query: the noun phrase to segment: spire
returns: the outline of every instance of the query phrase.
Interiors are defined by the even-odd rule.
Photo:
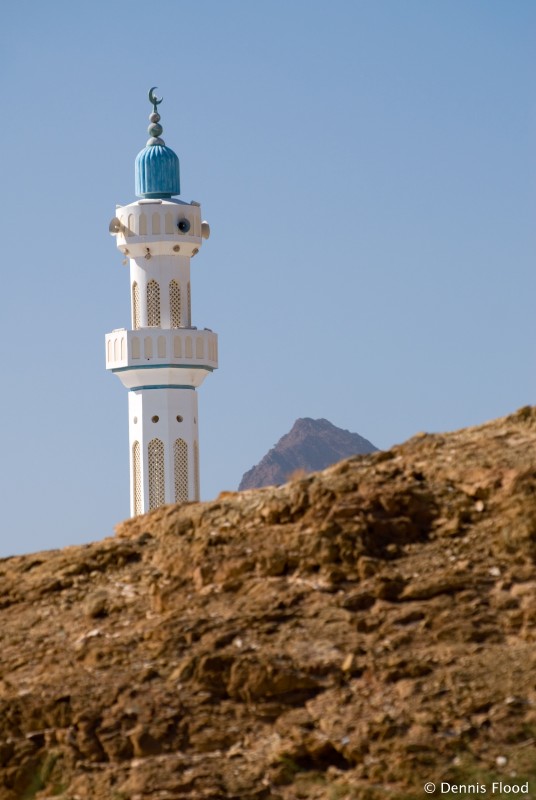
[[[153,106],[153,112],[149,115],[150,124],[148,128],[149,138],[144,149],[138,154],[135,164],[135,190],[137,196],[147,198],[169,198],[180,193],[180,169],[178,156],[165,143],[160,137],[163,131],[160,121],[161,117],[157,109],[163,98],[157,98],[153,91],[158,87],[152,87],[148,92],[149,101]]]
[[[151,138],[147,142],[147,146],[161,145],[165,145],[164,140],[160,138],[163,131],[163,127],[159,124],[161,117],[157,110],[157,106],[162,102],[163,98],[158,99],[154,94],[154,90],[158,87],[152,87],[148,92],[149,101],[153,106],[153,113],[150,114],[149,118],[151,125],[147,128]]]

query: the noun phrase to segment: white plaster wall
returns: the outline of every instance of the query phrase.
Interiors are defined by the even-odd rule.
[[[179,200],[170,199],[168,200],[140,200],[128,205],[117,207],[116,215],[122,225],[116,236],[116,243],[121,252],[130,257],[143,257],[148,247],[153,255],[172,254],[178,245],[182,254],[190,256],[201,247],[201,206],[189,204]],[[176,226],[180,219],[187,219],[190,223],[190,229],[187,234],[182,234]],[[158,215],[160,232],[154,232],[153,215]],[[145,219],[145,234],[140,225],[142,215]]]
[[[154,438],[158,438],[164,443],[165,475],[165,503],[175,503],[174,462],[174,441],[182,437],[188,444],[188,495],[190,500],[195,500],[194,459],[194,442],[198,442],[198,414],[197,395],[195,390],[167,389],[129,391],[129,438],[131,514],[135,514],[134,501],[132,446],[135,441],[140,442],[141,477],[143,490],[142,514],[149,510],[148,449],[148,443]],[[153,416],[159,416],[158,422],[152,423]],[[183,422],[177,422],[177,416],[183,416]]]
[[[129,331],[115,331],[105,336],[106,368],[113,370],[129,367],[133,369],[138,368],[140,375],[145,374],[141,382],[155,383],[144,366],[150,365],[154,368],[169,365],[175,365],[190,369],[205,366],[215,370],[218,366],[217,351],[217,334],[211,331],[185,328],[165,329],[153,327]],[[129,388],[142,384],[133,382],[130,378],[123,380],[123,372],[117,374]],[[197,356],[197,344],[200,339],[203,344],[203,356]],[[146,342],[149,338],[152,344],[152,355],[148,356],[146,350]],[[181,344],[180,355],[175,356],[175,342],[178,338]],[[164,341],[164,355],[159,356],[159,340]],[[186,355],[188,339],[191,343],[192,353],[190,357]],[[202,380],[189,379],[188,383],[197,386]],[[134,345],[137,341],[139,355],[135,356]],[[169,383],[169,376],[158,381]],[[177,379],[170,381],[176,383]]]
[[[187,317],[187,285],[190,280],[190,258],[178,255],[176,256],[159,256],[148,259],[143,258],[137,259],[130,259],[130,279],[131,301],[132,307],[132,286],[134,282],[138,283],[140,299],[140,325],[145,328],[148,324],[147,315],[147,285],[150,280],[156,280],[160,288],[160,303],[161,323],[160,328],[171,328],[169,289],[169,285],[172,280],[176,280],[180,284],[182,318],[184,326],[191,325]]]

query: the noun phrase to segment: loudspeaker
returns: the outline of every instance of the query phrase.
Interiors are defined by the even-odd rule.
[[[116,217],[114,217],[110,222],[109,227],[109,231],[111,235],[115,235],[121,231],[121,224],[120,220]]]

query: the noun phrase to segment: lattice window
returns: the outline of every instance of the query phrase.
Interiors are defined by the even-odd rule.
[[[142,501],[141,478],[141,467],[140,446],[138,441],[135,441],[132,446],[132,470],[133,492],[133,499],[134,515],[136,516],[142,514]]]
[[[140,298],[139,287],[137,282],[133,282],[132,287],[132,321],[133,329],[140,329]]]
[[[195,440],[194,443],[194,499],[198,501],[200,500],[200,489],[199,466],[199,450],[197,440]]]
[[[160,440],[156,438],[150,441],[148,445],[148,467],[149,489],[149,510],[157,508],[165,503],[165,481],[164,458],[164,443]]]
[[[171,280],[169,287],[170,315],[171,327],[176,328],[181,327],[181,295],[180,286],[178,282],[174,280]]]
[[[156,280],[152,279],[147,283],[147,322],[148,326],[160,326],[160,287]]]
[[[188,326],[191,326],[191,295],[190,282],[188,282],[187,287],[187,322]]]
[[[187,442],[182,439],[179,439],[174,441],[174,464],[175,502],[181,502],[188,501],[188,447]]]

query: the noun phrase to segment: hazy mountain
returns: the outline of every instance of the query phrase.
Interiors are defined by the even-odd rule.
[[[290,432],[283,436],[277,443],[262,459],[259,463],[244,474],[239,486],[239,490],[257,488],[269,485],[279,485],[286,482],[293,473],[300,471],[307,473],[321,470],[345,458],[358,454],[366,454],[374,452],[378,449],[369,441],[358,434],[337,427],[325,419],[300,418],[294,424]]]

